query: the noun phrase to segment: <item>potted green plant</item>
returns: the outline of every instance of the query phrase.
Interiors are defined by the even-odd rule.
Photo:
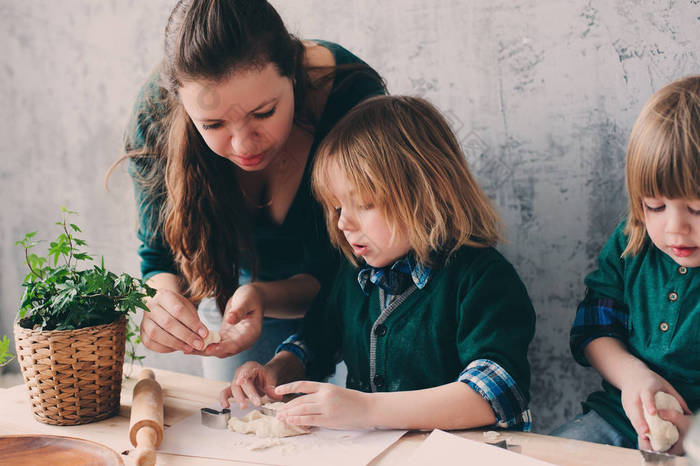
[[[55,241],[50,243],[47,257],[40,256],[30,251],[39,243],[34,242],[35,232],[29,233],[15,244],[23,247],[29,272],[22,283],[25,288],[14,330],[16,355],[30,396],[34,418],[40,422],[59,425],[83,424],[107,418],[118,413],[126,339],[135,333],[127,328],[127,317],[139,308],[148,310],[142,299],[156,292],[140,280],[125,274],[117,275],[104,268],[104,256],[100,264],[92,264],[92,257],[80,250],[87,243],[74,235],[81,232],[78,226],[67,221],[67,215],[76,214],[62,207],[61,232]]]

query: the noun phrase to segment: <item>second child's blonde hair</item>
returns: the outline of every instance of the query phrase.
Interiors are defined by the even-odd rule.
[[[636,254],[641,250],[647,238],[647,233],[644,219],[643,198],[648,197],[652,198],[665,197],[671,199],[700,199],[700,76],[696,75],[677,80],[656,92],[644,106],[632,129],[626,155],[626,182],[629,199],[629,211],[625,232],[629,237],[627,246],[621,255]]]
[[[357,105],[330,131],[317,151],[312,174],[312,186],[315,196],[323,206],[331,242],[342,251],[353,264],[358,264],[347,241],[338,226],[338,214],[334,207],[333,195],[328,188],[328,181],[337,167],[362,200],[371,202],[386,218],[393,235],[400,231],[406,234],[412,250],[419,262],[428,266],[436,266],[436,256],[443,260],[462,245],[478,247],[495,246],[500,239],[501,219],[471,174],[459,145],[447,122],[433,105],[420,98],[396,96],[379,96],[367,100]]]

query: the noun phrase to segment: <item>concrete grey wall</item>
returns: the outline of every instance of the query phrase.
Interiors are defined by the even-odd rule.
[[[579,401],[600,383],[594,371],[576,366],[568,352],[568,330],[583,291],[582,278],[593,267],[597,252],[625,211],[623,156],[628,132],[645,99],[670,80],[699,71],[700,7],[696,1],[582,0],[468,0],[357,0],[353,2],[309,0],[274,0],[290,29],[305,38],[323,38],[341,43],[367,61],[386,77],[392,94],[420,94],[437,104],[452,122],[472,168],[506,220],[509,242],[501,248],[525,280],[537,312],[537,333],[529,355],[533,367],[532,402],[536,430],[542,433],[579,412]],[[120,154],[122,133],[137,89],[160,57],[162,31],[173,0],[137,0],[0,2],[0,155],[0,265],[0,333],[10,333],[25,272],[21,250],[13,245],[25,232],[38,229],[43,238],[53,237],[61,204],[78,210],[90,251],[105,255],[106,264],[115,270],[138,273],[135,231],[136,217],[130,182],[123,168],[112,177],[110,193],[103,190],[103,173]],[[185,356],[147,354],[148,365],[199,373],[198,362]]]

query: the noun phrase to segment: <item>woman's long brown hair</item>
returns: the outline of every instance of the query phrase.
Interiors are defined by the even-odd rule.
[[[135,117],[139,128],[145,128],[145,145],[138,147],[131,139],[126,141],[127,158],[131,159],[131,172],[146,194],[139,202],[163,203],[160,211],[140,205],[140,211],[170,246],[184,283],[185,294],[194,301],[213,295],[221,312],[238,285],[241,267],[246,267],[256,278],[257,266],[251,219],[235,177],[235,166],[210,150],[186,113],[178,97],[178,90],[185,80],[218,80],[239,69],[254,69],[272,62],[282,76],[294,81],[295,123],[313,132],[315,119],[308,105],[309,92],[328,84],[336,67],[331,67],[312,83],[304,59],[305,48],[300,40],[288,32],[281,18],[266,0],[180,0],[171,13],[165,32],[165,49],[158,100],[146,102]],[[362,69],[383,84],[381,78],[367,66]]]

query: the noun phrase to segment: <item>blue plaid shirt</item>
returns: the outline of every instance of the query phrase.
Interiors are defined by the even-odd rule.
[[[591,297],[587,295],[585,299],[580,303],[570,333],[570,348],[573,356],[578,363],[585,366],[591,366],[585,357],[584,350],[586,345],[596,338],[609,336],[626,342],[628,334],[627,328],[629,312],[626,306],[612,299]]]
[[[459,375],[457,381],[465,383],[487,401],[491,407],[497,420],[496,427],[527,431],[531,430],[531,415],[526,399],[512,377],[499,364],[487,359],[480,359],[471,362]],[[402,294],[413,282],[418,289],[425,288],[433,270],[417,262],[411,254],[389,266],[381,268],[369,267],[360,270],[357,280],[364,293],[369,296],[372,286],[378,286],[385,290],[388,303],[393,296]],[[276,352],[288,351],[297,356],[305,367],[312,355],[309,349],[298,334],[293,334],[276,348]]]
[[[402,294],[410,285],[412,281],[418,289],[423,289],[429,280],[432,270],[428,267],[417,262],[412,254],[409,255],[397,261],[389,267],[377,268],[370,266],[362,269],[358,274],[358,282],[365,295],[369,296],[372,285],[380,286],[386,293],[388,300],[390,296]]]

